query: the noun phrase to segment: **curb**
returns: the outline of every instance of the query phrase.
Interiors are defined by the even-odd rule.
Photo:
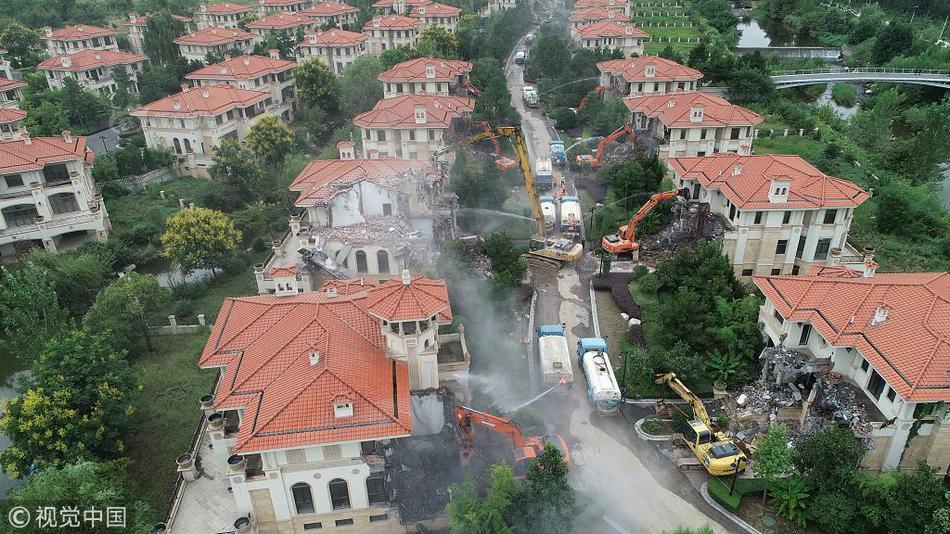
[[[673,435],[653,435],[649,434],[642,430],[642,425],[646,418],[641,418],[634,423],[634,427],[637,434],[642,440],[647,441],[668,441],[672,439]]]
[[[745,521],[728,510],[709,495],[708,490],[708,481],[704,481],[699,490],[701,495],[707,504],[708,504],[734,523],[741,529],[749,534],[762,534],[761,532]]]
[[[595,337],[600,338],[602,337],[600,331],[598,311],[592,280],[589,283],[589,288],[591,309],[592,323]]]

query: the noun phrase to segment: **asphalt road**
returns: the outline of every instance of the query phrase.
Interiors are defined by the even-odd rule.
[[[633,429],[633,422],[645,414],[625,405],[622,416],[604,417],[593,413],[587,401],[583,378],[576,364],[576,358],[571,358],[575,382],[567,397],[548,395],[536,403],[553,431],[562,435],[568,442],[573,462],[570,472],[572,486],[594,502],[580,516],[575,532],[630,533],[672,531],[679,527],[699,527],[708,523],[716,532],[727,532],[727,522],[703,501],[685,475],[660,453],[658,446],[639,440]],[[586,256],[578,265],[563,268],[556,273],[544,272],[532,273],[532,282],[538,293],[535,314],[535,325],[565,323],[568,327],[568,345],[575,348],[578,337],[593,336],[588,283],[597,263],[593,256]],[[522,68],[509,59],[506,74],[513,104],[522,116],[522,128],[532,160],[548,151],[548,143],[555,136],[550,123],[540,110],[526,108],[521,99],[523,83]],[[567,176],[568,191],[575,192],[571,176]],[[524,46],[520,42],[515,51]]]
[[[107,154],[117,150],[119,137],[119,127],[113,127],[87,136],[86,142],[87,146],[95,152],[97,156]]]

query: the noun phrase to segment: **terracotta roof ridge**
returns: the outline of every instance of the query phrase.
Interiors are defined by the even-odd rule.
[[[400,420],[395,417],[395,405],[392,413],[388,412],[370,399],[363,395],[361,391],[349,384],[349,382],[327,368],[327,372],[328,372],[366,401],[369,404],[396,424],[405,429],[411,431],[411,429],[402,424]],[[399,403],[399,399],[395,399],[395,403]]]
[[[238,391],[238,387],[244,384],[256,375],[257,371],[263,368],[271,361],[279,355],[283,349],[299,338],[299,336],[309,328],[315,321],[319,323],[315,312],[314,317],[300,328],[292,337],[288,336],[286,342],[276,344],[276,350],[270,351],[270,356],[262,359],[256,367],[238,385],[237,380],[237,369],[235,373],[235,382],[232,386],[231,391]],[[266,329],[252,342],[243,348],[245,352],[257,343],[269,332],[280,324],[282,319],[304,304],[298,302],[293,308],[282,316]],[[324,325],[320,324],[320,326],[323,330],[323,334],[318,337],[317,342],[324,337],[328,331]],[[278,377],[291,366],[289,365],[278,375]],[[267,388],[261,387],[262,391]],[[270,381],[273,383],[276,378]]]
[[[324,365],[323,369],[316,372],[306,384],[298,388],[294,395],[290,396],[287,401],[274,408],[272,412],[266,420],[259,419],[260,411],[264,401],[263,394],[266,388],[260,388],[260,399],[252,427],[246,438],[236,445],[237,449],[241,447],[248,441],[256,436],[260,429],[264,427],[282,413],[284,409],[292,403],[321,377],[325,373],[329,371],[328,367]],[[285,375],[304,354],[301,354],[285,367],[271,383],[272,384],[281,376]],[[335,374],[329,373],[333,376],[339,379]],[[353,388],[347,384],[347,387]]]
[[[245,331],[243,330],[237,332],[227,339],[222,342],[222,338],[226,325],[224,325],[220,336],[215,348],[216,353],[220,347],[228,344],[241,334]],[[227,301],[232,305],[225,320],[228,321],[235,302],[242,300],[256,303],[259,301],[253,300],[248,300],[248,297],[228,297]],[[261,312],[254,317],[249,323],[254,323],[270,310],[273,306],[263,306]]]
[[[351,326],[350,323],[332,309],[332,306],[326,306],[326,312],[330,313],[348,327],[352,331],[365,340],[371,345],[382,350],[383,348],[378,345],[375,341],[369,339],[361,332]],[[351,297],[348,301],[349,303],[358,308],[364,313],[369,314],[367,310],[361,306],[357,305],[354,297],[358,294],[345,295]],[[322,322],[321,325],[323,327]]]
[[[912,382],[908,380],[912,392],[915,390],[933,361],[942,343],[943,344],[948,344],[947,340],[938,332],[935,331],[930,325],[930,318],[938,300],[941,300],[939,296],[932,292],[933,298],[922,323],[922,325],[938,340],[933,349],[928,356],[925,364],[921,366],[919,374]]]

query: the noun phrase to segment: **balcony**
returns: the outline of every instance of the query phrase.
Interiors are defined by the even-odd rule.
[[[56,230],[67,228],[67,231],[78,230],[90,230],[95,228],[70,228],[68,227],[93,224],[100,224],[102,220],[102,215],[98,210],[94,212],[81,213],[77,215],[59,216],[46,220],[38,220],[33,224],[7,228],[0,230],[0,237],[16,236],[19,239],[40,239],[42,235],[31,236],[30,234],[41,234],[47,230]]]

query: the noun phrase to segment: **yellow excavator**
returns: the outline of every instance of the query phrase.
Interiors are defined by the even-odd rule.
[[[682,439],[702,466],[710,475],[717,476],[731,475],[743,471],[748,464],[748,459],[735,443],[722,432],[714,432],[703,402],[680,381],[673,372],[657,375],[655,383],[667,385],[692,407],[694,418],[688,421],[683,433],[674,436],[674,440]],[[679,465],[680,468],[687,468],[695,465],[691,461]]]
[[[523,174],[524,180],[534,219],[537,225],[537,232],[529,239],[529,250],[524,256],[530,266],[557,270],[564,264],[578,261],[583,256],[583,245],[570,239],[560,238],[548,238],[545,234],[545,223],[525,141],[520,128],[513,126],[506,126],[493,128],[465,138],[467,143],[474,144],[486,139],[501,137],[505,137],[511,140],[516,155]]]

